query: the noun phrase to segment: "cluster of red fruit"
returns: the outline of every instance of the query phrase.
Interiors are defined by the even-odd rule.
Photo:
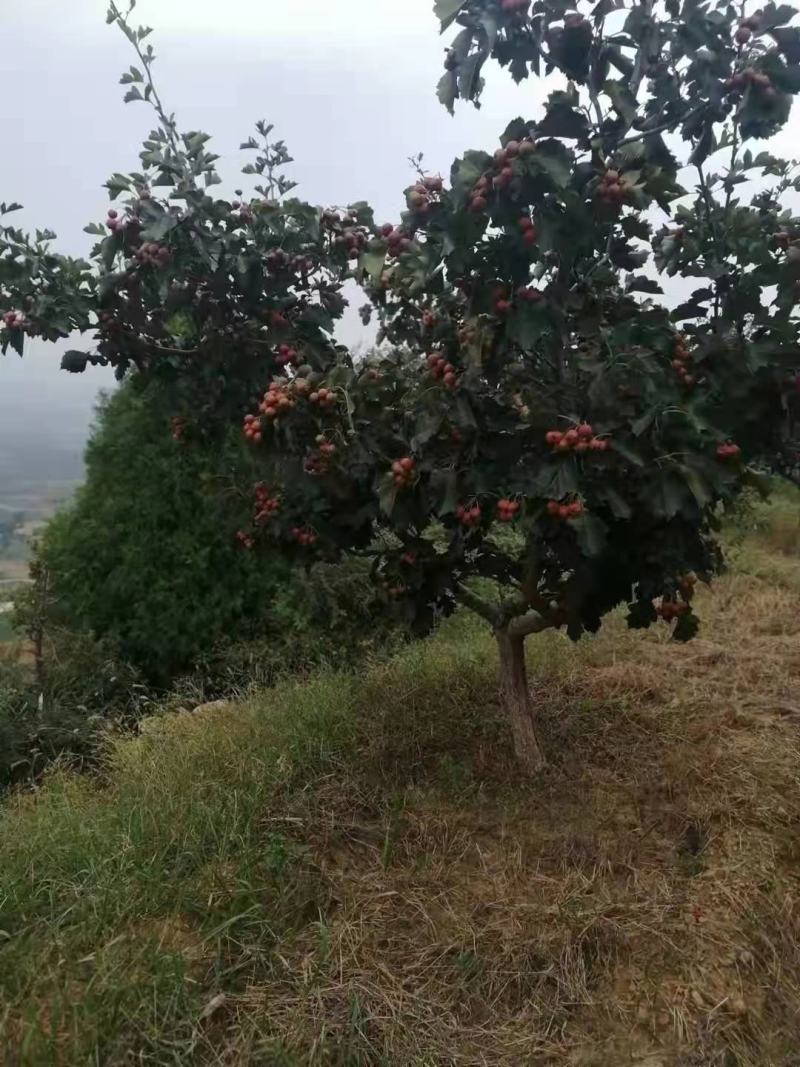
[[[257,524],[264,524],[274,517],[280,511],[281,503],[279,496],[273,494],[271,490],[262,482],[255,484],[255,508],[254,519]]]
[[[279,346],[278,352],[276,357],[276,361],[279,365],[284,366],[288,364],[296,365],[301,361],[300,353],[292,346],[284,343]]]
[[[334,407],[337,401],[335,391],[322,387],[310,393],[309,398],[310,403],[318,405],[324,409]]]
[[[447,361],[441,354],[433,353],[428,356],[427,360],[431,375],[435,379],[441,379],[444,385],[450,388],[454,388],[458,380],[455,366]]]
[[[240,544],[246,549],[251,550],[254,548],[254,540],[250,534],[243,530],[239,530],[236,535],[236,537]]]
[[[2,319],[3,324],[6,328],[13,329],[23,329],[27,324],[27,319],[23,312],[11,310],[3,314]]]
[[[391,468],[394,482],[397,487],[401,489],[409,488],[413,484],[416,467],[416,461],[411,457],[403,457],[393,463]]]
[[[772,234],[773,239],[780,248],[785,250],[789,248],[790,244],[798,246],[799,242],[784,228],[781,228]]]
[[[515,293],[518,300],[532,303],[541,301],[543,297],[541,290],[534,286],[523,286],[518,287]]]
[[[337,235],[334,240],[335,245],[339,246],[343,246],[347,249],[348,258],[353,259],[357,258],[362,250],[367,246],[369,239],[368,231],[361,227],[346,227],[341,234]]]
[[[400,558],[401,562],[406,565],[411,566],[415,564],[417,560],[417,554],[410,550],[403,553]]]
[[[618,208],[631,196],[633,186],[616,170],[610,168],[604,174],[596,190],[596,197],[606,206]]]
[[[162,267],[166,265],[170,258],[170,252],[168,248],[155,242],[144,242],[135,253],[136,260],[141,264]]]
[[[494,173],[487,172],[480,177],[472,189],[469,204],[469,210],[475,213],[480,213],[486,210],[488,203],[488,195],[491,186],[499,190],[506,188],[510,185],[514,177],[514,160],[528,156],[535,151],[535,144],[532,139],[527,138],[521,141],[512,140],[507,143],[505,147],[497,150],[494,155]]]
[[[254,443],[260,443],[263,437],[260,419],[249,413],[244,418],[244,422],[243,431],[246,438]]]
[[[522,234],[522,238],[525,244],[530,245],[534,245],[538,237],[538,231],[533,220],[527,215],[523,215],[518,221],[518,226]]]
[[[443,179],[439,176],[429,176],[414,185],[407,195],[408,206],[418,214],[424,216],[430,212],[431,199],[443,190]]]
[[[556,430],[548,431],[545,437],[546,443],[554,450],[558,452],[574,451],[578,454],[584,454],[590,451],[603,452],[609,448],[609,442],[604,439],[597,437],[591,424],[583,423],[564,432]]]
[[[277,272],[288,267],[291,261],[290,256],[282,249],[274,249],[266,255],[265,262],[267,269],[273,272]]]
[[[748,43],[752,37],[754,31],[758,30],[760,26],[760,20],[757,14],[743,20],[739,25],[734,36],[736,43],[742,45]]]
[[[435,326],[437,321],[436,315],[433,311],[427,310],[422,314],[422,324],[426,329],[430,329]]]
[[[695,592],[696,578],[694,574],[689,574],[684,576],[679,580],[678,587],[683,599],[688,602],[692,600]]]
[[[584,505],[580,500],[576,500],[570,503],[560,503],[559,501],[551,500],[546,505],[548,514],[556,518],[563,520],[580,517],[586,510]]]
[[[394,227],[391,223],[386,223],[381,227],[380,234],[387,240],[388,248],[388,255],[391,257],[396,257],[410,249],[412,245],[412,240],[402,229]]]
[[[502,317],[511,311],[513,306],[512,301],[508,298],[507,291],[499,286],[494,293],[494,309],[496,314]],[[521,285],[515,291],[515,296],[518,301],[535,303],[543,299],[543,295],[541,291],[534,286]],[[526,237],[528,233],[537,233],[533,230],[531,231],[526,231]]]
[[[681,382],[688,388],[692,388],[697,380],[690,372],[693,357],[686,346],[685,338],[681,335],[678,335],[675,340],[671,364]]]
[[[514,520],[520,511],[521,506],[519,502],[511,499],[503,498],[498,501],[497,508],[497,513],[499,521],[504,522],[510,522]]]
[[[235,199],[231,204],[232,210],[238,214],[238,216],[242,221],[249,222],[253,221],[254,216],[252,209],[249,204],[245,204]]]
[[[186,419],[180,416],[174,416],[171,421],[172,433],[173,439],[178,442],[183,442],[187,426]]]
[[[503,12],[510,14],[525,13],[530,5],[530,0],[501,0],[501,8]]]
[[[671,622],[676,618],[688,614],[691,610],[689,603],[669,600],[663,600],[656,608],[656,614],[662,619],[667,622]]]
[[[719,445],[716,450],[717,457],[722,460],[738,459],[741,455],[741,448],[736,444],[732,442],[728,442]]]
[[[110,209],[107,214],[106,224],[109,230],[115,234],[123,231],[127,228],[128,220],[124,218],[120,218],[118,212],[114,209]]]
[[[329,471],[331,458],[336,454],[337,449],[336,445],[321,434],[316,437],[316,443],[318,447],[318,451],[311,453],[306,459],[304,463],[304,468],[307,473],[313,475],[321,475],[325,474]]]
[[[311,547],[317,542],[317,533],[308,527],[293,527],[290,532],[293,539],[299,544],[304,547]]]
[[[758,71],[751,67],[747,67],[723,81],[724,87],[728,93],[734,93],[745,90],[750,85],[767,99],[774,99],[777,95],[777,91],[773,85],[769,76],[764,72]]]
[[[459,505],[456,510],[456,517],[461,524],[468,528],[472,528],[480,524],[482,514],[480,506],[476,504],[471,506]]]
[[[296,402],[292,394],[292,383],[272,381],[259,406],[259,411],[268,418],[272,419],[291,410]]]

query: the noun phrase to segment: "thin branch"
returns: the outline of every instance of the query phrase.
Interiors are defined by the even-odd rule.
[[[648,136],[657,134],[668,131],[683,122],[708,109],[708,104],[703,104],[679,116],[673,118],[659,125],[623,139],[617,143],[617,148],[643,139]]]
[[[721,248],[720,240],[714,217],[715,204],[705,176],[702,164],[697,164],[696,169],[698,173],[701,194],[705,205],[708,222],[712,237],[717,265],[722,266],[724,258]],[[714,300],[713,317],[715,324],[719,317],[720,295],[719,278],[716,278],[714,286]]]

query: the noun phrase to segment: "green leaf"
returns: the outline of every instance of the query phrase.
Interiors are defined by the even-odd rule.
[[[382,477],[379,486],[379,503],[381,511],[388,517],[392,515],[396,502],[398,488],[390,471]]]
[[[704,477],[696,470],[687,466],[681,466],[681,470],[686,480],[686,482],[700,508],[704,508],[713,500],[713,491]]]
[[[555,140],[548,140],[537,144],[535,152],[528,158],[529,166],[546,174],[560,190],[566,187],[570,180],[574,163],[574,156],[566,146]]]
[[[693,613],[689,613],[678,617],[672,636],[673,640],[681,642],[686,642],[694,638],[698,633],[700,626],[700,619]]]
[[[437,470],[432,473],[430,481],[431,492],[436,502],[434,509],[438,515],[443,516],[453,514],[458,506],[460,496],[457,471],[451,469]]]
[[[603,86],[603,90],[610,100],[614,109],[622,118],[628,124],[632,123],[638,112],[638,104],[636,98],[624,82],[615,80],[607,80]]]
[[[140,90],[136,86],[132,86],[125,94],[123,98],[125,103],[144,100],[143,96]]]
[[[442,426],[443,418],[441,412],[429,410],[423,410],[416,419],[415,432],[411,442],[412,451],[419,451],[433,438],[438,434]]]
[[[658,618],[655,607],[650,599],[643,598],[629,604],[628,607],[627,623],[630,629],[644,629],[656,622]]]
[[[625,519],[629,519],[632,513],[632,509],[625,499],[610,485],[605,485],[597,489],[597,496],[607,503],[616,518]]]
[[[604,522],[596,516],[591,514],[585,514],[571,522],[576,532],[579,546],[584,556],[595,557],[602,555],[607,543],[607,528]]]
[[[579,140],[583,142],[587,140],[590,128],[588,120],[584,113],[578,109],[579,103],[579,98],[576,92],[557,91],[549,95],[544,119],[537,126],[537,132],[540,137],[548,136]]]
[[[547,333],[550,327],[549,313],[544,305],[527,302],[517,308],[510,317],[507,328],[509,338],[523,349],[528,350],[532,349],[541,336]]]
[[[458,82],[456,70],[444,72],[437,85],[437,97],[452,115],[453,114],[455,101],[458,95]]]
[[[641,436],[652,424],[659,412],[660,407],[653,407],[638,418],[631,424],[631,430],[636,437]]]
[[[612,438],[610,442],[612,450],[616,452],[633,465],[641,468],[645,466],[645,462],[637,452],[628,446],[617,440]]]
[[[368,249],[361,253],[358,263],[358,268],[362,276],[367,275],[373,284],[379,281],[385,265],[386,259],[386,246],[382,246],[374,249]]]
[[[462,8],[465,6],[466,0],[435,0],[434,7],[434,12],[437,18],[440,20],[442,32],[448,28],[455,20]]]
[[[675,471],[659,474],[650,489],[648,496],[654,514],[663,518],[670,519],[680,512],[687,500],[687,488],[685,482]]]
[[[87,354],[77,350],[68,350],[63,354],[60,365],[62,370],[72,373],[82,373],[86,368],[89,356]]]
[[[632,275],[627,278],[625,288],[627,292],[641,292],[655,294],[662,294],[663,290],[659,284],[654,279],[641,275]]]

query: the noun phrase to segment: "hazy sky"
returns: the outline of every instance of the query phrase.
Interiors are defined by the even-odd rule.
[[[175,111],[182,129],[201,128],[212,134],[214,148],[226,159],[222,171],[234,180],[244,160],[237,147],[262,116],[274,122],[296,158],[293,175],[300,183],[299,195],[315,203],[342,203],[364,198],[374,204],[379,220],[396,218],[403,205],[401,190],[411,181],[408,157],[422,150],[428,168],[446,173],[453,158],[469,147],[492,147],[507,121],[519,114],[536,117],[544,92],[534,80],[515,88],[509,77],[492,66],[481,111],[462,105],[452,119],[434,97],[444,45],[428,0],[139,0],[134,17],[153,26],[157,81],[166,105]],[[61,247],[74,253],[86,251],[90,239],[81,230],[88,221],[104,219],[107,200],[102,184],[111,172],[135,169],[140,141],[152,126],[149,110],[144,104],[122,105],[118,76],[136,58],[119,30],[105,25],[106,0],[1,0],[0,118],[3,132],[3,164],[0,173],[0,200],[16,199],[26,205],[17,218],[26,226],[46,225],[58,231]],[[31,409],[55,422],[88,412],[97,387],[109,380],[99,371],[73,377],[56,371],[58,355],[41,345],[21,362],[11,355],[0,361],[0,430],[5,414]],[[356,340],[359,328],[351,315],[346,339]],[[786,152],[793,153],[792,130],[782,137]],[[796,114],[791,123],[795,139],[800,126]]]

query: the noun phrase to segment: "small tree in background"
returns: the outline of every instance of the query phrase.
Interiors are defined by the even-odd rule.
[[[454,163],[448,182],[420,170],[400,223],[376,227],[366,205],[323,212],[291,198],[282,170],[289,156],[262,122],[247,172],[259,179],[254,196],[226,201],[213,195],[218,179],[205,134],[179,134],[155,92],[147,28],[135,29],[113,4],[109,13],[139,53],[126,98],[153,103],[160,123],[143,147],[141,172],[110,179],[113,207],[99,235],[92,268],[53,256],[15,231],[6,231],[0,279],[8,308],[3,342],[20,348],[25,332],[52,335],[90,327],[96,333],[94,349],[66,355],[69,371],[95,361],[160,376],[174,384],[180,438],[213,437],[237,419],[263,473],[252,491],[252,522],[237,535],[246,550],[263,543],[301,561],[367,554],[386,603],[423,633],[460,602],[485,618],[498,638],[502,692],[521,765],[532,772],[544,761],[525,674],[524,641],[532,633],[563,627],[572,639],[597,630],[605,614],[623,603],[634,628],[663,620],[682,641],[698,630],[692,605],[695,582],[712,578],[722,562],[715,534],[721,512],[762,469],[787,470],[796,462],[800,223],[783,204],[800,185],[792,165],[748,145],[783,128],[800,83],[800,31],[788,25],[795,9],[771,5],[747,15],[724,3],[598,3],[584,15],[562,3],[437,0],[443,30],[457,24],[438,95],[451,109],[458,97],[479,101],[484,64],[492,56],[518,80],[541,71],[564,76],[536,119],[512,121],[494,152],[470,152]],[[386,344],[381,353],[357,365],[331,335],[344,304],[340,287],[351,276],[364,283]],[[663,276],[694,280],[680,307],[661,300]]]
[[[248,509],[231,480],[230,469],[243,461],[236,435],[192,448],[175,447],[181,424],[171,425],[172,402],[168,388],[158,381],[139,376],[130,379],[101,404],[86,453],[86,479],[73,500],[48,523],[36,548],[39,575],[48,578],[50,608],[41,621],[43,626],[62,624],[110,641],[125,661],[135,665],[149,681],[164,684],[221,641],[250,639],[268,632],[273,604],[291,578],[289,565],[278,556],[258,561],[240,550],[226,528]]]

